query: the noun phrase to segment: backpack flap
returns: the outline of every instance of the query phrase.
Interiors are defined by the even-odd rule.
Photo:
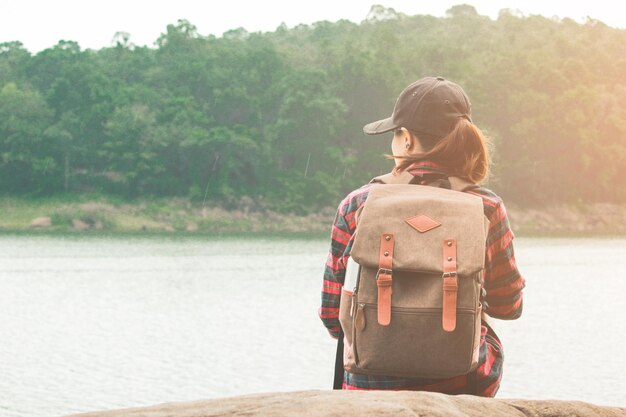
[[[381,234],[393,234],[395,242],[393,256],[393,271],[443,272],[443,264],[442,243],[449,238],[456,241],[458,275],[471,275],[483,270],[486,237],[489,223],[484,215],[482,198],[474,195],[435,187],[415,185],[387,184],[372,186],[358,222],[354,243],[350,255],[360,265],[377,269],[379,265]]]

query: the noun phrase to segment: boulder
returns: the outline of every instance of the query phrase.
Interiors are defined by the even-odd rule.
[[[44,228],[52,226],[52,221],[50,217],[40,217],[33,219],[30,224],[30,227],[35,228]]]
[[[82,220],[78,219],[73,219],[72,222],[73,229],[79,231],[86,230],[90,228],[90,225]]]
[[[502,399],[484,398],[466,395],[452,396],[436,393],[404,391],[303,391],[297,392],[258,394],[219,399],[165,404],[146,407],[80,414],[71,417],[178,417],[239,416],[262,417],[378,417],[382,416],[395,417],[413,416],[428,417],[596,417],[626,417],[626,409],[622,408],[598,406],[577,401]]]

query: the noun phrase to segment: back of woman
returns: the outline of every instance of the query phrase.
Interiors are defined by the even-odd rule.
[[[472,123],[469,99],[459,85],[439,77],[426,77],[410,85],[400,94],[391,117],[366,125],[363,132],[372,135],[393,132],[391,147],[394,163],[393,175],[410,174],[412,184],[453,188],[449,181],[459,178],[468,183],[477,184],[464,191],[481,197],[485,216],[489,222],[485,246],[485,259],[481,302],[484,315],[480,327],[478,364],[471,372],[446,378],[431,378],[390,375],[375,375],[344,371],[342,389],[377,389],[434,391],[450,394],[469,394],[493,397],[499,388],[503,364],[503,347],[490,323],[490,317],[509,320],[518,318],[522,310],[522,292],[524,280],[517,270],[512,243],[513,236],[502,200],[495,193],[479,185],[488,177],[489,159],[486,141],[480,130]],[[346,268],[355,239],[356,219],[363,208],[372,188],[385,185],[368,184],[347,195],[339,205],[332,229],[332,239],[324,274],[320,317],[333,338],[343,337],[339,321],[339,309],[341,290],[345,280]]]

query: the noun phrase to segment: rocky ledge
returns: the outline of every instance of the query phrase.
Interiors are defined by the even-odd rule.
[[[410,416],[431,417],[599,417],[626,417],[626,408],[604,407],[576,401],[501,399],[491,399],[469,396],[451,396],[435,393],[399,391],[304,391],[296,392],[259,394],[211,400],[164,404],[147,407],[80,414],[71,417],[195,417],[222,416],[295,417],[313,416],[332,417],[379,417],[383,416],[396,417]]]

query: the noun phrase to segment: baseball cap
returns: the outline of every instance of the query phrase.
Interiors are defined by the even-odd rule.
[[[461,117],[465,118],[471,122],[470,100],[459,85],[442,77],[426,77],[416,81],[403,90],[396,102],[392,115],[387,118],[365,125],[362,130],[369,135],[375,135],[385,133],[403,127],[428,139],[440,139],[449,133],[457,118]]]

